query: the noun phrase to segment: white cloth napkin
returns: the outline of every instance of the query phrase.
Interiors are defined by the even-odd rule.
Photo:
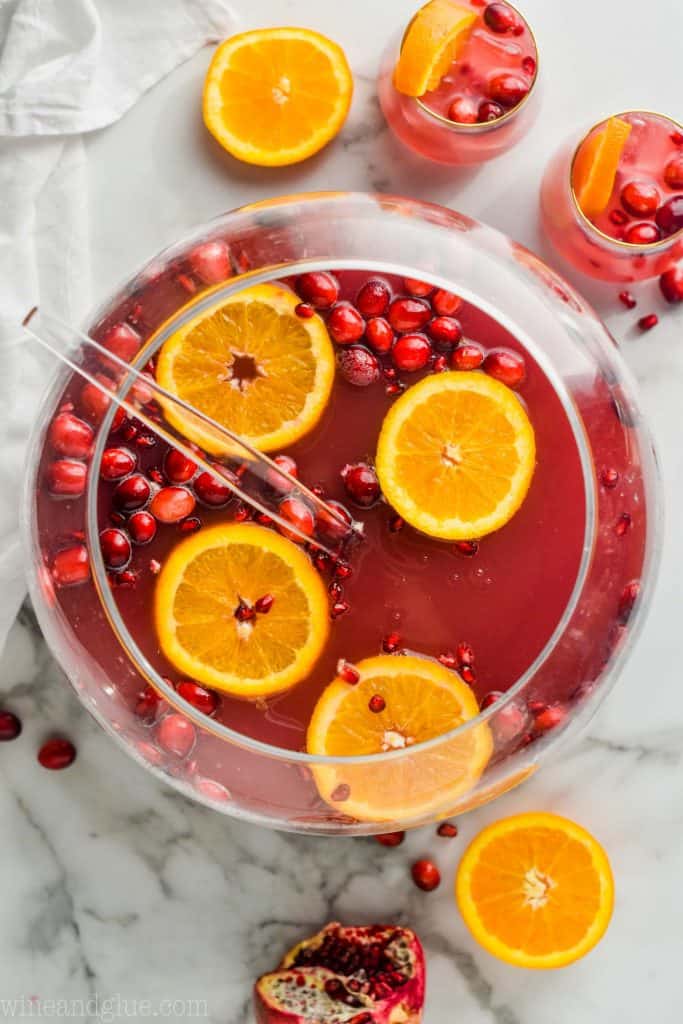
[[[82,133],[107,126],[122,116],[146,90],[204,45],[228,35],[235,23],[232,11],[224,0],[0,0],[0,652],[25,592],[24,569],[17,530],[25,444],[44,385],[39,365],[15,344],[20,320],[32,304],[41,302],[70,322],[78,322],[91,304],[87,210],[87,182]]]

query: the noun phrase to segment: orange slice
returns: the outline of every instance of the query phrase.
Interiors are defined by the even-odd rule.
[[[589,952],[605,933],[611,917],[614,898],[614,883],[608,859],[600,844],[586,830],[566,819],[550,813],[528,813],[495,822],[479,834],[468,848],[459,867],[456,882],[456,898],[465,921],[475,939],[489,952],[510,964],[531,968],[553,968],[566,966]]]
[[[319,33],[302,28],[278,27],[241,33],[226,40],[216,50],[206,76],[203,94],[203,117],[208,130],[227,151],[241,161],[262,166],[278,166],[296,163],[316,153],[339,132],[347,116],[353,91],[352,74],[343,50],[335,43]]]
[[[299,299],[286,288],[268,284],[251,287],[202,311],[177,330],[161,347],[155,374],[160,385],[266,452],[291,444],[313,429],[323,411],[333,384],[335,368],[334,353],[324,322],[317,314],[309,319],[300,319],[294,311]],[[211,430],[195,418],[169,406],[166,410],[167,419],[184,435],[214,454],[229,451]]]
[[[572,186],[579,206],[586,217],[593,218],[604,210],[609,202],[622,153],[631,131],[631,125],[617,117],[612,117],[606,123],[605,127],[589,136],[581,145],[575,157],[572,173]]]
[[[155,622],[161,651],[180,672],[216,689],[243,697],[267,696],[287,689],[306,677],[325,645],[329,627],[326,588],[304,552],[295,544],[271,530],[252,524],[230,524],[204,529],[178,545],[168,557],[157,580],[155,595]],[[253,606],[258,599],[269,593],[274,600],[270,611],[249,621],[238,621],[234,614],[240,603]]]
[[[400,55],[394,72],[394,85],[398,91],[409,96],[418,97],[438,87],[439,83],[461,51],[477,16],[471,9],[459,6],[449,0],[432,0],[418,11],[409,25],[402,43]]]
[[[307,735],[307,749],[310,754],[336,757],[367,756],[400,749],[437,737],[474,718],[480,709],[470,688],[454,673],[436,662],[414,656],[383,655],[366,659],[356,665],[361,677],[355,686],[337,677],[322,693],[313,712]],[[488,725],[475,725],[462,735],[420,752],[388,761],[343,765],[318,765],[312,769],[321,796],[331,807],[362,821],[405,821],[433,814],[476,784],[490,756],[492,745]],[[384,709],[378,712],[369,709],[372,697],[382,698]]]
[[[512,390],[482,373],[448,372],[424,378],[396,401],[382,423],[375,466],[386,499],[407,522],[428,535],[445,539],[468,539],[480,537],[504,526],[520,507],[528,491],[535,465],[535,437],[528,416]]]

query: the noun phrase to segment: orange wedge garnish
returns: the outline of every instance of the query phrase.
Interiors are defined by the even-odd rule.
[[[621,156],[631,131],[631,125],[617,117],[613,117],[608,120],[603,128],[589,136],[581,145],[576,155],[572,172],[572,186],[580,209],[589,219],[599,215],[607,206],[611,196]]]
[[[289,26],[245,32],[227,39],[216,50],[206,76],[203,95],[203,116],[207,128],[225,149],[240,160],[262,166],[278,166],[296,163],[316,153],[338,133],[348,113],[353,90],[352,75],[343,50],[334,42],[314,31]]]
[[[550,813],[532,813],[511,817],[494,823],[477,836],[464,855],[456,878],[456,897],[465,922],[476,940],[489,952],[510,964],[530,968],[557,968],[570,964],[591,950],[606,931],[613,910],[614,884],[608,858],[599,843],[579,825]]]
[[[435,88],[459,54],[477,17],[476,13],[470,9],[459,6],[449,0],[431,0],[416,13],[405,34],[394,75],[394,85],[399,92],[409,96],[418,97]]]

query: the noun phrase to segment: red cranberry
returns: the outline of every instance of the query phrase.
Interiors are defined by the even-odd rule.
[[[359,312],[365,317],[373,317],[382,316],[388,307],[390,299],[390,292],[386,283],[380,280],[369,280],[359,290],[356,300],[356,306]]]
[[[485,24],[493,31],[498,34],[504,34],[513,32],[520,23],[515,12],[506,4],[498,2],[494,2],[487,5],[484,11],[483,16]]]
[[[74,458],[84,459],[90,455],[94,434],[89,424],[69,412],[62,412],[57,415],[51,424],[49,432],[49,440],[53,448],[58,454]]]
[[[0,742],[8,742],[18,737],[22,730],[22,724],[18,717],[10,711],[2,710],[0,713]]]
[[[468,371],[478,369],[482,364],[484,360],[484,352],[477,344],[470,342],[465,342],[455,349],[451,356],[451,367],[456,370],[463,371]]]
[[[103,558],[107,568],[115,570],[125,568],[131,558],[132,550],[130,540],[124,531],[114,528],[107,528],[100,533],[100,542]]]
[[[179,532],[184,535],[188,535],[197,532],[201,527],[201,520],[195,516],[191,516],[180,523],[178,527]]]
[[[191,480],[197,469],[196,463],[186,457],[183,453],[176,449],[170,448],[167,452],[164,458],[163,465],[164,472],[167,478],[171,483],[178,484],[186,483]]]
[[[634,180],[625,184],[622,189],[620,195],[621,202],[625,210],[634,217],[647,217],[653,215],[657,209],[660,199],[659,191],[654,183],[641,180]]]
[[[408,372],[414,372],[425,367],[432,353],[432,349],[429,341],[423,334],[406,334],[397,339],[392,349],[392,359],[397,369]]]
[[[272,468],[268,468],[265,478],[271,488],[279,493],[284,494],[290,493],[295,488],[295,483],[289,481]],[[294,479],[298,478],[298,468],[294,459],[284,454],[281,454],[274,457],[273,461],[278,467]]]
[[[618,619],[624,625],[628,620],[639,595],[640,587],[640,582],[637,580],[631,580],[624,588],[620,596],[618,608]]]
[[[182,715],[176,713],[172,713],[165,716],[157,727],[155,736],[158,743],[164,750],[179,757],[186,757],[193,748],[196,738],[196,732],[192,723]]]
[[[101,341],[102,346],[123,362],[130,363],[134,358],[141,346],[141,337],[130,325],[124,322],[120,322],[111,326],[105,333]],[[113,360],[102,357],[102,364],[115,374],[121,372],[121,367]]]
[[[437,834],[439,837],[454,838],[458,836],[458,829],[456,825],[448,822],[442,822],[437,828]]]
[[[230,500],[233,493],[230,487],[225,483],[220,482],[212,473],[206,471],[199,474],[193,483],[193,488],[197,498],[201,502],[205,505],[211,507],[221,507],[227,504]],[[224,468],[222,472],[228,472]]]
[[[478,123],[492,122],[503,116],[504,110],[500,104],[489,100],[485,100],[480,103],[478,109]]]
[[[664,179],[667,185],[672,189],[683,189],[683,155],[679,154],[670,160],[667,164],[664,171]]]
[[[365,463],[357,463],[355,464],[347,465],[342,469],[341,474],[345,489],[354,502],[363,507],[368,507],[372,505],[380,498],[380,487],[377,475],[374,468]]]
[[[624,290],[619,293],[618,297],[621,302],[626,308],[631,309],[636,307],[637,303],[635,298],[630,291]]]
[[[377,714],[382,713],[386,707],[386,700],[379,694],[374,694],[370,699],[368,703],[368,707],[371,712]]]
[[[51,494],[58,496],[78,497],[84,493],[87,475],[87,466],[82,462],[69,459],[60,459],[49,465],[47,472],[48,488]]]
[[[341,541],[348,537],[353,523],[352,517],[348,510],[340,503],[334,500],[326,501],[327,508],[318,509],[316,522],[318,531],[324,538],[335,541]],[[340,522],[328,512],[329,507],[340,516],[344,523]]]
[[[394,848],[400,846],[403,842],[405,838],[405,832],[402,831],[375,835],[374,838],[376,842],[385,847]]]
[[[380,376],[379,364],[375,355],[366,348],[360,345],[352,345],[338,353],[337,362],[341,374],[348,383],[358,387],[365,387],[377,382]]]
[[[459,96],[450,104],[447,114],[448,119],[459,124],[463,124],[476,123],[478,118],[478,112],[476,103],[471,98],[464,96]]]
[[[649,331],[659,323],[658,316],[654,313],[650,313],[640,318],[637,322],[639,329],[643,332]]]
[[[438,316],[430,321],[427,326],[427,332],[434,342],[441,346],[451,347],[457,344],[462,338],[462,330],[458,321],[454,318],[446,316]]]
[[[315,528],[315,518],[308,504],[296,497],[286,497],[279,503],[278,510],[280,516],[297,528],[300,533],[308,537],[313,535]],[[300,537],[293,532],[287,530],[283,527],[278,527],[283,535],[296,542],[300,542]]]
[[[672,196],[658,208],[655,218],[657,224],[666,236],[672,234],[683,228],[683,194]]]
[[[363,335],[365,328],[365,321],[357,310],[348,303],[341,303],[333,309],[328,318],[327,325],[330,335],[337,344],[344,345],[351,344],[358,341]]]
[[[76,748],[69,740],[61,738],[54,738],[45,742],[38,751],[38,760],[41,766],[49,770],[61,770],[66,768],[72,764],[76,756]]]
[[[356,667],[344,659],[338,659],[336,671],[338,676],[350,685],[354,685],[358,683],[360,679],[360,673]]]
[[[390,351],[395,337],[393,330],[387,320],[382,317],[375,317],[366,322],[365,339],[372,349],[377,353],[384,354]]]
[[[216,694],[204,688],[193,681],[185,680],[177,684],[176,689],[179,695],[199,711],[208,716],[213,715],[217,709],[219,700]]]
[[[151,495],[151,488],[145,477],[138,473],[130,476],[119,483],[113,492],[112,501],[116,508],[123,512],[133,511],[145,505]]]
[[[138,575],[134,570],[127,569],[116,572],[108,577],[112,586],[118,589],[133,590],[137,587]]]
[[[683,264],[668,270],[662,274],[659,280],[659,286],[662,293],[667,302],[674,304],[683,301]]]
[[[231,277],[232,271],[229,246],[222,240],[212,240],[198,245],[189,253],[188,262],[194,274],[204,283],[208,285],[217,284]]]
[[[428,297],[434,290],[434,286],[422,280],[410,277],[405,277],[403,281],[406,292],[413,297]]]
[[[535,73],[537,64],[535,59],[529,55],[526,55],[522,60],[521,65],[524,72],[530,76],[533,76]]]
[[[194,495],[184,487],[174,486],[167,486],[158,491],[154,496],[150,504],[150,511],[158,521],[166,524],[179,522],[193,512],[196,503]]]
[[[430,318],[431,314],[429,306],[425,301],[417,298],[399,298],[392,302],[388,311],[388,319],[393,329],[401,333],[416,331],[426,324]]]
[[[297,316],[302,319],[310,319],[315,315],[315,311],[314,307],[307,303],[297,303],[294,311]]]
[[[123,448],[108,448],[103,452],[100,465],[100,475],[103,480],[112,481],[117,481],[127,476],[134,470],[136,463],[136,456],[127,449]]]
[[[332,274],[325,272],[311,272],[300,275],[296,283],[296,290],[302,299],[317,309],[328,309],[335,304],[339,296],[339,285],[336,279]]]
[[[483,364],[483,369],[488,375],[511,388],[516,388],[525,380],[526,372],[524,358],[511,350],[503,349],[494,349],[485,357]]]
[[[534,726],[536,732],[543,733],[550,731],[563,723],[567,716],[567,708],[559,704],[549,706],[534,716]]]
[[[97,425],[103,420],[111,403],[112,399],[91,382],[86,382],[80,392],[79,401],[80,409],[89,421]],[[125,411],[119,406],[114,413],[111,429],[115,431],[121,427],[125,419]],[[95,376],[103,385],[111,390],[115,390],[116,386],[112,379],[103,375],[99,374]]]
[[[438,867],[431,861],[427,859],[421,859],[412,864],[411,871],[412,878],[416,886],[422,890],[428,892],[435,890],[440,885],[441,877]]]
[[[86,547],[82,544],[76,544],[57,553],[52,564],[52,575],[55,582],[59,587],[75,585],[85,582],[90,576],[90,565]]]
[[[157,524],[153,515],[145,511],[138,511],[131,516],[127,523],[128,529],[132,542],[138,545],[144,545],[150,542],[156,534],[157,530]]]
[[[529,91],[529,85],[525,80],[513,74],[507,73],[494,75],[488,85],[489,94],[492,100],[507,108],[512,108],[519,104]]]
[[[463,300],[457,295],[444,289],[437,289],[431,299],[431,304],[435,314],[439,316],[452,316],[458,313],[463,304]]]
[[[639,245],[647,245],[655,243],[661,239],[661,233],[657,225],[650,222],[638,222],[629,226],[624,233],[624,241],[630,244]]]

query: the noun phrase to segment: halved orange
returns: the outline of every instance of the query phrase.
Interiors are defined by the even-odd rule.
[[[456,882],[456,898],[465,921],[475,939],[489,952],[510,964],[530,968],[552,968],[566,966],[589,952],[606,932],[613,910],[614,883],[607,855],[595,838],[574,822],[551,813],[529,813],[515,816],[496,822],[481,832],[468,848],[459,867]]]
[[[631,124],[617,117],[612,117],[606,123],[604,128],[591,134],[581,145],[576,155],[572,171],[572,185],[578,205],[587,218],[593,218],[603,211],[609,203],[622,153],[631,131]]]
[[[245,32],[227,39],[216,50],[206,76],[203,94],[203,116],[207,128],[225,149],[240,160],[261,166],[278,166],[296,163],[316,153],[336,135],[346,119],[353,91],[353,78],[344,52],[335,42],[312,30],[292,27],[277,27]]]
[[[163,344],[157,361],[156,376],[159,384],[261,450],[272,451],[293,443],[311,430],[323,412],[333,384],[335,368],[334,352],[324,322],[317,314],[309,319],[299,318],[294,311],[300,299],[288,289],[270,284],[252,286],[194,316]],[[181,433],[209,451],[221,454],[231,450],[194,417],[170,406],[165,410],[168,419]]]
[[[325,645],[329,629],[328,604],[325,586],[306,555],[297,545],[273,531],[257,525],[231,523],[204,529],[179,544],[166,560],[157,581],[155,596],[155,622],[161,651],[179,671],[211,687],[241,697],[260,697],[284,691],[303,679],[311,669]],[[242,622],[234,615],[240,605],[252,606],[267,593],[274,598],[270,611]]]
[[[409,25],[402,42],[401,50],[394,74],[394,85],[399,92],[417,98],[436,88],[461,50],[477,18],[477,14],[469,8],[459,6],[451,0],[431,0],[417,12]]]
[[[396,401],[383,421],[378,443],[376,468],[385,498],[406,521],[428,535],[445,539],[475,539],[503,527],[520,507],[528,491],[535,466],[535,434],[523,406],[510,388],[480,372],[448,372],[424,378]]]
[[[307,752],[315,755],[368,757],[391,750],[403,749],[444,734],[475,717],[480,709],[471,690],[458,675],[435,662],[418,656],[383,655],[363,660],[356,665],[361,677],[355,686],[338,677],[325,688],[316,705],[307,732]],[[492,746],[489,728],[485,723],[427,750],[386,762],[340,765],[318,765],[312,769],[322,799],[342,812],[364,821],[403,821],[432,814],[472,787],[479,778],[491,754]],[[382,698],[384,710],[372,711],[369,703],[373,697]]]

